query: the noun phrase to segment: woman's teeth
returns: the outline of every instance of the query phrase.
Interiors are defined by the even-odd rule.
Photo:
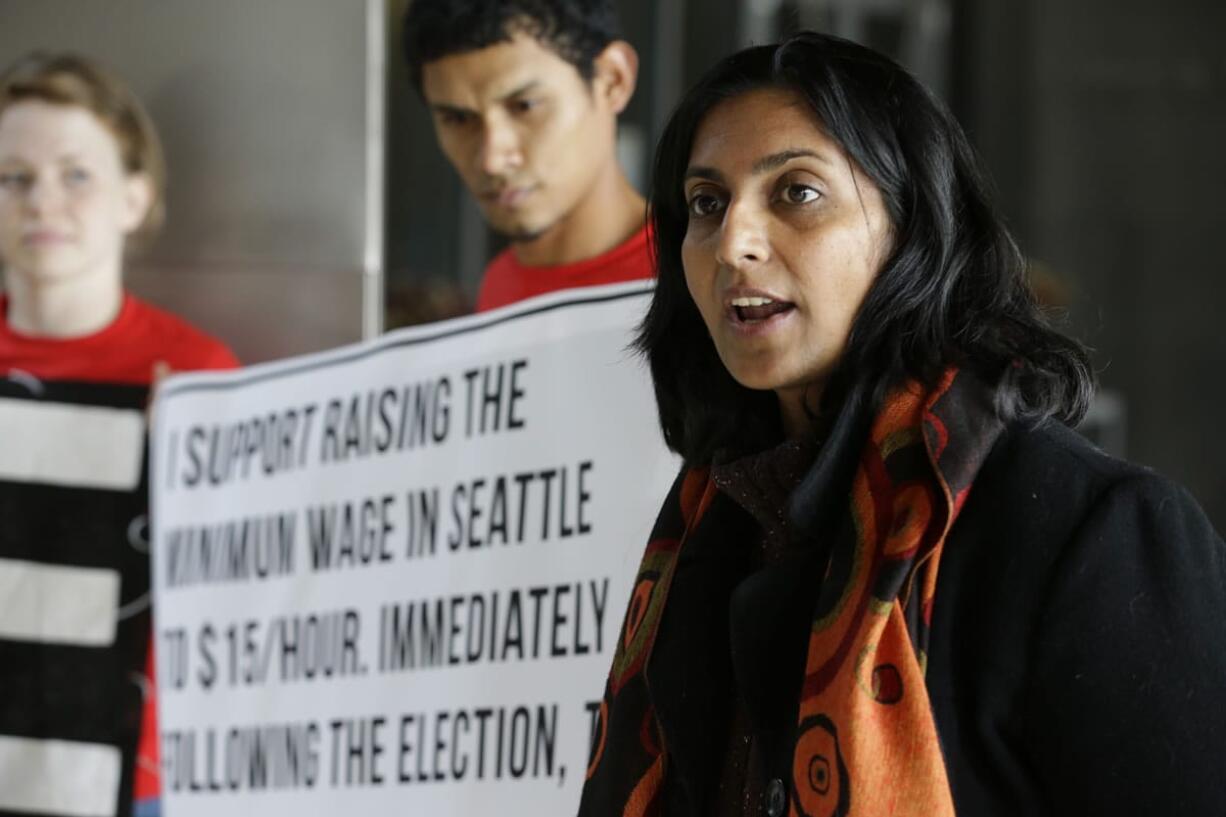
[[[793,308],[793,304],[764,297],[751,296],[753,297],[737,297],[729,301],[737,320],[743,322],[755,322],[765,320],[787,311]]]

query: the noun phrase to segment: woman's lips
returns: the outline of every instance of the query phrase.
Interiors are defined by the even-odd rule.
[[[26,246],[37,247],[46,247],[55,246],[66,243],[69,239],[68,234],[53,230],[33,230],[25,233],[22,237],[22,241]]]
[[[728,300],[725,313],[728,320],[738,332],[753,334],[768,331],[786,319],[796,308],[794,303],[763,295],[739,295]]]

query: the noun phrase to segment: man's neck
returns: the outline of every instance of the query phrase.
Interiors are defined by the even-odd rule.
[[[512,244],[517,262],[526,266],[554,266],[574,263],[601,255],[620,245],[642,228],[645,220],[646,203],[629,182],[619,166],[613,165],[609,173],[602,174],[598,182],[576,207],[555,225],[533,240]]]
[[[7,322],[13,331],[26,336],[65,339],[86,336],[102,330],[116,319],[122,306],[123,292],[118,275],[91,277],[83,281],[79,280],[64,282],[39,282],[10,270],[4,278],[7,297]]]

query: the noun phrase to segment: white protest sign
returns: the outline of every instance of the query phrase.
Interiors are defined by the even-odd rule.
[[[495,312],[398,332],[368,343],[229,373],[201,373],[172,378],[161,388],[153,421],[154,581],[164,808],[168,817],[203,815],[574,813],[584,777],[593,722],[641,551],[678,463],[662,444],[647,368],[627,347],[649,299],[642,283],[558,293]]]

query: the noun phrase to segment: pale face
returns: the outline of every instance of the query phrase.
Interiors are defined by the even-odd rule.
[[[891,227],[879,191],[825,132],[799,96],[782,88],[752,91],[718,104],[702,120],[694,138],[684,190],[690,217],[681,253],[688,289],[704,320],[722,361],[736,381],[749,388],[776,391],[786,420],[810,407],[843,353],[853,321],[891,246]]]
[[[8,275],[18,275],[37,286],[120,275],[124,238],[141,225],[150,204],[150,187],[145,177],[126,174],[115,137],[93,113],[81,107],[32,101],[14,103],[0,115],[0,256]]]
[[[596,178],[616,164],[615,121],[624,101],[585,81],[576,68],[528,35],[515,35],[511,41],[475,51],[453,55],[425,64],[422,75],[423,92],[433,116],[438,141],[494,229],[516,240],[529,241],[564,223],[596,188]]]

